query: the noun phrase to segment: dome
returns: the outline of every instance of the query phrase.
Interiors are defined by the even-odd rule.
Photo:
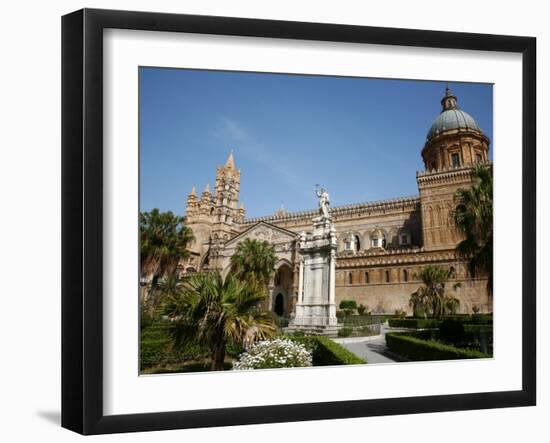
[[[449,109],[442,112],[433,122],[427,136],[428,140],[436,136],[440,133],[444,131],[456,129],[472,129],[481,132],[480,128],[471,115],[459,109]]]
[[[453,94],[447,86],[445,92],[445,96],[441,99],[442,108],[443,108],[441,113],[433,122],[427,136],[427,141],[445,131],[459,129],[470,129],[481,132],[480,128],[474,119],[467,113],[459,109],[456,96]]]

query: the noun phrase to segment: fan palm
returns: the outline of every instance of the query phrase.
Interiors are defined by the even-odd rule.
[[[451,275],[452,271],[438,266],[428,265],[422,269],[416,277],[422,281],[424,286],[419,287],[410,297],[409,303],[412,308],[415,315],[430,313],[432,317],[439,318],[450,313],[455,312],[459,304],[459,300],[453,296],[447,296],[445,293],[445,283]]]
[[[231,258],[231,266],[232,272],[237,279],[250,283],[267,286],[274,273],[277,257],[273,246],[268,242],[248,238],[237,245],[235,253]]]
[[[272,315],[260,309],[260,304],[265,295],[255,286],[241,282],[230,274],[224,281],[219,273],[194,274],[185,280],[182,286],[174,292],[167,295],[164,304],[164,312],[173,319],[171,333],[174,345],[179,346],[188,343],[198,343],[209,349],[211,357],[211,370],[223,370],[226,348],[229,343],[242,345],[249,341],[262,340],[272,337],[277,331]]]
[[[451,214],[454,224],[462,234],[464,238],[457,246],[457,253],[468,260],[468,269],[471,276],[486,275],[488,279],[487,284],[487,293],[492,296],[493,282],[493,180],[491,167],[486,165],[477,165],[472,172],[476,183],[469,189],[458,189],[455,195],[456,209]]]
[[[156,208],[148,212],[140,213],[139,221],[140,229],[140,254],[141,274],[145,277],[151,277],[154,286],[158,278],[167,275],[171,275],[175,273],[179,261],[188,257],[189,253],[187,247],[193,237],[192,231],[187,227],[183,225],[183,217],[175,215],[170,211],[166,212],[161,212]]]

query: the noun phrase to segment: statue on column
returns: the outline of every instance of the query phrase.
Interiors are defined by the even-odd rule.
[[[323,188],[319,189],[321,190],[316,190],[316,196],[318,197],[319,201],[319,205],[320,215],[326,219],[330,218],[328,206],[330,205],[330,201],[328,192]]]

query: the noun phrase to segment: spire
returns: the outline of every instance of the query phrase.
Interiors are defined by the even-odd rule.
[[[202,195],[204,196],[206,194],[210,194],[210,187],[209,182],[205,187],[203,192]]]
[[[190,196],[196,196],[196,190],[195,186],[193,186],[191,191]]]
[[[451,110],[458,109],[457,102],[457,98],[452,92],[449,87],[449,85],[447,82],[445,90],[445,94],[441,101],[442,107],[442,112],[449,110]]]
[[[244,202],[241,202],[240,208],[241,210],[245,210],[245,207]]]
[[[226,168],[235,169],[235,165],[233,155],[233,150],[231,150],[229,154],[226,162],[225,165]]]

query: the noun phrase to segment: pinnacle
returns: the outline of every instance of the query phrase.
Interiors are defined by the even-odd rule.
[[[231,150],[229,154],[226,162],[225,165],[226,168],[235,169],[235,165],[233,155],[233,150]]]

